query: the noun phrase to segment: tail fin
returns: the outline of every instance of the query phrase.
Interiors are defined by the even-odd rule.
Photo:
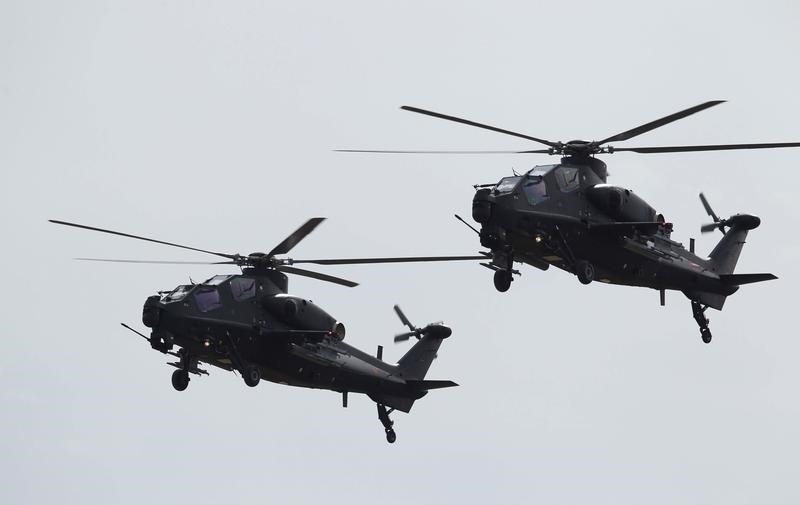
[[[722,282],[730,287],[730,291],[724,294],[705,292],[686,292],[688,297],[701,303],[718,310],[722,309],[727,297],[738,289],[739,285],[775,279],[773,274],[733,274],[742,249],[749,231],[759,226],[761,221],[758,217],[746,214],[737,214],[724,220],[715,219],[715,224],[704,225],[703,232],[716,228],[723,229],[724,235],[709,255],[709,265],[711,270],[717,274]],[[725,227],[729,227],[728,231],[724,231]]]
[[[437,335],[424,335],[398,362],[398,366],[400,370],[407,378],[417,380],[423,380],[430,367],[443,340],[441,336]]]
[[[395,336],[395,342],[402,342],[414,336],[420,340],[398,361],[397,370],[405,383],[403,390],[396,393],[388,394],[373,393],[369,395],[376,403],[404,412],[409,412],[415,401],[427,394],[428,390],[452,387],[458,385],[451,381],[433,380],[425,381],[425,377],[432,363],[443,340],[452,334],[452,329],[440,323],[433,323],[421,328],[415,327],[408,319],[399,307],[395,305],[394,309],[403,324],[411,330]]]
[[[730,228],[709,255],[712,271],[721,275],[733,273],[746,239],[749,230],[756,228],[760,223],[760,219],[754,216],[743,214],[738,214],[724,221]]]

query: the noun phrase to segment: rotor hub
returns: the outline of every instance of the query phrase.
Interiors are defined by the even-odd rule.
[[[569,156],[578,158],[582,157],[587,158],[594,154],[609,152],[605,148],[600,146],[597,142],[593,141],[577,140],[572,140],[565,143],[558,142],[549,150],[549,154],[554,155]]]
[[[279,259],[262,252],[253,252],[246,256],[242,256],[237,259],[237,263],[240,267],[244,267],[248,266],[259,270],[270,269],[287,264],[291,264],[291,260],[287,259]]]

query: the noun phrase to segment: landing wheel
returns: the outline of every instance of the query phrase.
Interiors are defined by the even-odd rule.
[[[512,280],[512,274],[504,270],[497,270],[494,274],[494,285],[496,289],[500,292],[506,292],[510,287]]]
[[[386,436],[387,442],[391,444],[395,442],[397,437],[395,432],[393,429],[389,429],[387,430],[386,431]]]
[[[257,367],[251,365],[244,368],[242,373],[245,384],[250,387],[254,387],[258,385],[261,379],[260,372]]]
[[[708,325],[710,321],[704,314],[708,307],[700,304],[699,302],[692,300],[691,305],[692,307],[693,317],[700,328],[702,341],[707,344],[711,342],[712,336]]]
[[[172,377],[172,384],[175,390],[180,391],[184,390],[188,387],[189,379],[189,375],[186,370],[178,369],[173,372]]]
[[[594,280],[595,276],[595,270],[593,266],[590,262],[586,261],[579,261],[576,265],[576,274],[580,282],[585,285],[589,284]]]

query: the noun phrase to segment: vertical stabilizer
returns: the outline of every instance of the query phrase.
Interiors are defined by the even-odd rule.
[[[421,338],[398,362],[398,366],[400,370],[406,378],[421,380],[425,377],[433,361],[442,342],[442,337],[432,334],[428,334]]]
[[[734,270],[747,237],[748,231],[760,226],[760,220],[758,217],[746,214],[738,214],[714,224],[722,229],[726,226],[730,227],[723,237],[710,254],[711,270],[718,274],[731,274]]]
[[[711,263],[711,270],[718,274],[729,274],[733,273],[748,234],[748,229],[738,229],[734,227],[728,230],[712,251],[709,256]]]

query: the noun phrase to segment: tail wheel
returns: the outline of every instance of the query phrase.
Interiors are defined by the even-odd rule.
[[[391,444],[395,442],[397,437],[395,432],[393,429],[389,429],[387,430],[386,431],[386,436],[387,442]]]
[[[705,328],[701,330],[701,337],[704,343],[709,344],[712,340],[712,335],[709,329]]]

